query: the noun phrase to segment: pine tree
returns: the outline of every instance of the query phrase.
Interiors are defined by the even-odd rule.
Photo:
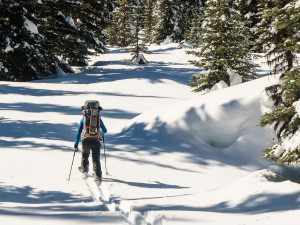
[[[145,39],[147,43],[157,43],[159,44],[168,38],[175,42],[181,42],[187,37],[195,11],[191,9],[193,6],[197,6],[198,10],[200,5],[206,0],[139,0],[145,6],[144,15],[144,22],[143,26],[145,34]],[[128,0],[116,0],[115,4],[116,8],[112,14],[113,20],[112,18],[111,24],[108,29],[108,36],[109,44],[125,47],[129,44],[127,39],[130,31],[130,19],[131,17],[129,7],[135,2]],[[120,44],[120,39],[126,40]]]
[[[203,8],[205,18],[201,30],[201,37],[202,45],[200,51],[196,52],[197,51],[189,52],[200,58],[200,61],[196,61],[192,62],[194,65],[204,69],[201,73],[192,76],[190,86],[192,87],[194,92],[207,91],[215,88],[220,85],[224,87],[247,81],[258,77],[255,73],[255,65],[250,62],[251,58],[249,48],[250,48],[249,33],[234,5],[231,0],[209,0],[206,7]]]
[[[118,31],[119,27],[117,23],[117,8],[118,6],[116,4],[117,0],[112,0],[112,11],[108,19],[108,25],[106,29],[107,37],[106,41],[107,41],[108,44],[113,46],[117,45],[118,39]]]
[[[145,37],[143,28],[144,20],[144,5],[141,1],[137,0],[135,4],[131,6],[131,28],[132,30],[130,38],[130,44],[126,51],[131,53],[132,57],[131,61],[134,61],[140,64],[142,64],[146,63],[146,61],[142,53],[146,53],[147,52],[147,48],[145,45]]]
[[[155,19],[154,14],[154,10],[155,0],[145,0],[145,20],[144,24],[145,34],[145,41],[148,43],[154,43],[154,37],[153,39],[154,33]]]
[[[199,8],[202,4],[203,0],[158,0],[155,9],[154,13],[156,17],[155,36],[156,43],[160,43],[164,41],[168,36],[172,41],[176,42],[180,42],[186,39],[192,23],[192,19],[195,17],[194,13],[196,13],[196,8],[200,9]]]
[[[297,64],[297,57],[295,53],[300,52],[300,37],[299,33],[300,27],[300,3],[296,1],[290,0],[288,1],[271,1],[273,7],[265,8],[266,18],[265,22],[270,21],[269,28],[271,31],[267,37],[262,39],[268,48],[267,54],[269,62],[274,64],[274,73],[280,74],[281,84],[265,88],[267,92],[274,102],[274,111],[265,114],[261,117],[260,126],[273,125],[278,138],[278,143],[271,147],[264,150],[264,155],[261,157],[280,163],[300,163],[300,141],[299,143],[300,132],[300,68]],[[269,18],[273,16],[273,21]],[[268,29],[264,29],[266,32]]]
[[[0,52],[0,76],[2,80],[9,80],[24,81],[38,79],[55,73],[59,67],[66,72],[73,72],[71,65],[86,65],[87,56],[94,53],[104,53],[106,49],[103,44],[104,40],[102,18],[101,10],[103,6],[99,1],[86,0],[76,1],[56,0],[58,1],[46,0],[42,1],[38,0],[21,0],[17,1],[11,0],[4,0],[0,2],[0,21],[0,47],[5,50]],[[98,8],[96,7],[99,2]]]
[[[105,53],[107,50],[104,45],[106,41],[106,36],[104,32],[108,24],[109,13],[112,9],[112,4],[110,0],[79,0],[81,4],[77,4],[79,7],[70,14],[76,20],[75,23],[79,30],[81,34],[80,39],[83,39],[86,44],[87,49],[92,49],[93,51],[86,52],[88,55],[95,53],[95,54],[100,53]],[[72,65],[76,65],[77,63],[75,58],[75,62],[72,63]],[[80,57],[78,66],[82,66],[80,63]]]
[[[242,17],[245,22],[245,24],[249,29],[251,33],[250,38],[252,44],[253,42],[253,45],[251,47],[256,50],[256,51],[261,50],[260,46],[255,46],[255,42],[258,38],[258,33],[256,32],[257,28],[257,25],[259,21],[259,19],[257,15],[258,13],[258,0],[236,0],[236,4],[238,5],[238,9],[241,14]]]
[[[171,37],[174,42],[180,42],[183,40],[184,40],[186,32],[189,29],[190,25],[190,20],[185,20],[187,19],[186,16],[188,12],[187,4],[188,2],[187,1],[177,0],[173,0],[173,8],[172,10],[174,15],[173,22],[173,33],[171,36]]]
[[[193,47],[199,47],[201,43],[200,34],[201,36],[201,27],[203,19],[203,13],[200,9],[205,6],[203,1],[198,0],[196,1],[188,1],[186,5],[186,13],[185,17],[186,17],[187,28],[185,32],[185,39],[191,43]]]
[[[41,21],[36,12],[43,10],[43,4],[41,4],[37,1],[22,1],[4,0],[0,2],[0,45],[1,49],[0,54],[0,80],[25,81],[42,78],[43,77],[55,73],[56,70],[55,63],[56,58],[49,52],[45,38],[41,33],[40,25]]]
[[[43,1],[47,8],[41,16],[43,18],[44,35],[45,35],[49,45],[53,52],[55,51],[57,56],[62,59],[61,62],[65,62],[66,64],[61,63],[60,67],[64,66],[65,72],[72,72],[72,69],[67,65],[78,66],[82,66],[87,65],[86,59],[88,55],[95,53],[103,53],[107,51],[103,44],[104,40],[104,36],[102,32],[104,28],[102,22],[103,18],[99,17],[102,11],[98,11],[103,7],[96,1],[89,1],[85,0],[77,1],[71,1],[59,0],[57,1]]]
[[[131,29],[130,25],[131,19],[131,6],[133,5],[133,1],[131,0],[116,0],[115,5],[115,10],[111,13],[112,17],[110,24],[110,26],[108,29],[108,40],[109,44],[114,45],[116,45],[122,47],[126,47],[128,46],[130,42],[129,38],[131,35]]]
[[[285,82],[281,86],[282,93],[281,94],[280,102],[277,106],[272,112],[264,114],[261,118],[260,125],[263,126],[269,125],[273,125],[278,138],[278,143],[271,147],[264,150],[264,154],[261,158],[272,160],[279,164],[286,163],[300,163],[300,144],[299,140],[300,136],[300,73],[300,67],[296,67],[286,72],[284,77],[281,79]]]
[[[294,34],[294,25],[289,20],[294,14],[295,8],[286,11],[285,6],[294,1],[291,0],[286,0],[282,1],[272,0],[263,1],[261,0],[260,5],[261,10],[260,13],[261,17],[261,21],[259,25],[259,30],[260,36],[259,41],[263,46],[264,50],[266,53],[267,61],[269,65],[274,67],[274,73],[282,74],[286,71],[291,69],[296,56],[293,49],[294,42],[286,41],[288,39]],[[293,37],[294,41],[297,38]],[[279,20],[282,22],[277,22]]]
[[[162,42],[168,37],[172,38],[173,33],[174,29],[174,19],[175,17],[173,9],[173,0],[158,0],[155,9],[156,19],[155,34],[155,42],[159,44],[160,43]]]

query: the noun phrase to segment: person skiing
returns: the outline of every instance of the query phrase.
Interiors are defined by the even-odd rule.
[[[81,168],[81,172],[86,174],[89,170],[89,156],[91,150],[92,152],[92,156],[94,175],[96,180],[100,182],[101,182],[102,177],[102,173],[100,161],[100,149],[101,145],[100,142],[100,138],[93,138],[95,139],[81,137],[83,129],[87,129],[86,128],[84,119],[85,115],[80,121],[78,129],[76,135],[76,140],[74,146],[75,151],[78,151],[78,145],[80,141],[81,138],[82,140],[82,151]],[[100,117],[98,117],[100,122],[100,126],[103,135],[107,133],[107,129],[104,124],[104,123]],[[102,109],[99,105],[99,113],[101,109]]]

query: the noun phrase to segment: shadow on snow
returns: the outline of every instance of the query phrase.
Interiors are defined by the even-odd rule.
[[[37,149],[43,147],[50,149],[69,151],[71,151],[72,147],[63,146],[56,144],[56,140],[74,142],[79,123],[82,116],[81,109],[67,106],[62,106],[47,104],[42,104],[20,103],[12,104],[0,103],[0,110],[11,110],[20,112],[18,120],[8,119],[4,117],[0,117],[0,144],[3,148],[12,147],[21,147],[26,146],[26,148]],[[58,123],[48,123],[44,121],[36,120],[33,117],[31,121],[23,120],[21,112],[32,112],[37,113],[50,112],[54,112],[69,115],[78,115],[78,119],[77,123],[70,124]],[[102,115],[106,118],[126,118],[130,119],[135,117],[138,114],[115,109],[103,111]],[[50,140],[50,142],[40,143],[34,143],[33,141],[17,140],[21,138],[36,138],[42,140]]]
[[[166,206],[156,205],[147,205],[140,207],[135,207],[133,210],[141,211],[141,213],[149,211],[191,211],[202,212],[233,213],[252,214],[274,212],[300,209],[300,202],[298,199],[300,192],[291,194],[270,194],[264,193],[251,196],[247,199],[241,203],[234,207],[230,206],[228,202],[224,202],[208,207],[202,207],[183,205],[170,205]]]
[[[2,204],[0,211],[0,215],[5,216],[14,216],[17,221],[18,216],[35,218],[54,219],[78,220],[94,222],[99,222],[99,216],[93,217],[87,212],[94,211],[105,211],[105,207],[100,205],[92,205],[83,207],[81,202],[88,202],[92,203],[94,199],[81,196],[76,196],[69,193],[54,191],[45,191],[37,190],[29,186],[19,187],[5,185],[0,183],[0,200]],[[101,222],[115,220],[114,215],[101,217]],[[8,205],[15,204],[13,208]],[[19,202],[21,205],[17,206]]]
[[[160,83],[165,79],[174,81],[183,84],[188,84],[190,79],[191,75],[198,73],[202,70],[198,68],[186,68],[182,67],[182,64],[171,63],[157,62],[150,63],[142,65],[138,65],[134,64],[128,60],[120,60],[118,61],[102,61],[96,62],[93,66],[89,66],[81,69],[82,73],[73,74],[69,74],[65,77],[51,80],[52,79],[46,79],[47,83],[51,83],[68,82],[76,84],[87,84],[101,82],[110,82],[122,80],[133,79],[143,79],[147,80],[151,83]],[[118,67],[112,68],[106,68],[107,65],[118,65]],[[46,80],[33,81],[36,82],[43,82]]]
[[[115,182],[125,184],[131,186],[143,188],[158,189],[181,189],[190,188],[184,186],[174,185],[162,183],[158,181],[154,181],[153,183],[145,183],[137,182],[127,181],[111,178],[105,178],[104,181],[107,182]]]

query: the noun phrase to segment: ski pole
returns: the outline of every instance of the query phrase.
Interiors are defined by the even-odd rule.
[[[105,163],[106,175],[108,175],[109,174],[107,170],[106,157],[106,152],[105,145],[104,134],[103,136],[103,141],[104,151]]]
[[[72,170],[74,159],[76,151],[76,149],[74,149],[74,152],[71,166],[69,174],[69,178],[66,180],[70,181],[71,172]]]

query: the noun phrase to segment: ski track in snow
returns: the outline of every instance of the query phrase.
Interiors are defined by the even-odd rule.
[[[109,188],[105,181],[109,180],[109,178],[107,178],[103,180],[101,185],[99,186],[94,180],[92,176],[88,175],[87,177],[83,177],[83,180],[86,185],[87,188],[95,203],[97,203],[104,206],[107,211],[116,212],[120,212],[121,214],[127,222],[131,225],[155,225],[162,224],[162,223],[164,216],[159,216],[155,218],[156,219],[151,218],[152,222],[147,221],[147,214],[143,215],[140,212],[136,211],[132,211],[132,207],[131,206],[123,207],[123,208],[119,206],[120,201],[120,197],[114,196],[110,193]],[[102,191],[102,188],[106,189],[104,190],[106,191]]]

